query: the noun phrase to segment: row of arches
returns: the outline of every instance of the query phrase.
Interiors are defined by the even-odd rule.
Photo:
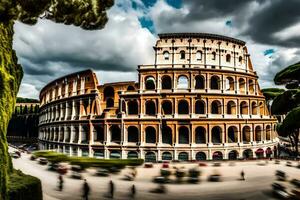
[[[263,102],[256,103],[258,102],[253,100],[249,106],[247,101],[241,101],[238,106],[236,102],[232,100],[228,101],[224,109],[225,113],[223,113],[223,106],[220,100],[213,100],[210,105],[210,114],[223,114],[234,115],[238,114],[245,115],[251,114],[253,115],[264,114],[264,106]],[[177,106],[177,114],[190,114],[190,105],[189,101],[183,99],[178,101]],[[168,100],[164,100],[161,104],[161,114],[166,115],[176,114],[175,113],[172,101]],[[194,114],[208,114],[209,111],[204,100],[196,100],[194,107]],[[152,100],[147,100],[144,105],[145,105],[145,115],[157,115],[158,111],[156,104],[156,101]],[[139,114],[139,105],[137,100],[131,100],[127,102],[127,111],[128,115],[135,115]]]
[[[223,89],[227,91],[232,91],[237,90],[241,93],[245,93],[247,89],[250,93],[254,93],[255,89],[255,85],[256,85],[254,80],[250,79],[247,82],[245,78],[240,78],[236,80],[235,78],[230,76],[226,77],[224,85],[223,87],[222,81],[223,82],[219,76],[215,75],[211,76],[209,81],[209,85],[207,85],[205,78],[203,75],[199,75],[195,76],[194,81],[194,85],[190,84],[190,81],[187,75],[179,75],[177,78],[177,89],[187,89],[191,88],[200,89],[205,89],[218,90]],[[165,75],[161,77],[161,89],[171,89],[175,88],[173,81],[170,75]],[[152,76],[146,76],[144,82],[145,80],[145,89],[149,90],[153,90],[157,89],[156,81],[154,77]]]
[[[189,143],[201,144],[214,143],[212,144],[231,143],[236,143],[240,142],[247,143],[254,141],[259,142],[272,139],[272,129],[271,125],[267,125],[264,130],[259,124],[252,131],[250,126],[246,125],[240,130],[235,126],[229,126],[225,131],[219,126],[213,126],[209,134],[203,126],[195,127],[193,136],[188,126],[181,126],[177,129],[177,133],[174,133],[171,127],[165,125],[161,129],[161,143],[164,144],[172,145],[176,143],[181,144],[191,144]],[[89,126],[82,126],[81,130],[77,127],[73,127],[73,130],[69,127],[59,129],[57,128],[41,130],[42,134],[41,139],[52,141],[76,143],[80,142],[83,143],[88,143],[90,139],[89,130]],[[126,140],[130,143],[136,143],[141,142],[141,134],[139,128],[136,126],[128,126],[126,132],[127,138],[122,139],[122,135],[121,128],[117,125],[112,125],[109,129],[109,134],[106,138],[108,142],[119,143]],[[159,141],[159,135],[155,127],[151,126],[145,127],[144,142],[150,144],[157,144]],[[93,133],[94,142],[104,142],[105,138],[105,132],[103,126],[94,126]],[[81,141],[78,141],[79,135],[80,134]]]

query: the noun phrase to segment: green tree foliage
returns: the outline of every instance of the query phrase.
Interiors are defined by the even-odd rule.
[[[281,71],[277,73],[274,79],[275,84],[280,85],[285,85],[287,90],[281,94],[277,95],[274,99],[271,110],[273,114],[283,115],[287,114],[285,118],[282,123],[279,123],[277,128],[279,135],[290,138],[291,142],[295,149],[295,154],[298,155],[299,132],[300,130],[300,84],[299,86],[300,78],[300,62],[294,64],[289,66]]]
[[[39,100],[37,99],[33,99],[27,98],[17,97],[17,98],[16,102],[19,103],[39,103]]]
[[[102,29],[107,21],[106,10],[110,8],[113,4],[113,0],[1,0],[0,3],[0,123],[0,195],[0,200],[4,200],[8,199],[7,191],[8,179],[8,175],[12,170],[11,160],[8,155],[8,148],[6,136],[7,128],[10,119],[14,111],[17,95],[23,74],[22,67],[17,63],[17,58],[12,46],[14,33],[13,30],[14,22],[17,21],[31,25],[36,24],[39,18],[46,19],[59,23],[78,26],[84,29],[89,30]]]

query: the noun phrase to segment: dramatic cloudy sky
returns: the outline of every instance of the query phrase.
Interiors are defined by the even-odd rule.
[[[97,74],[100,83],[137,79],[136,69],[138,64],[153,64],[153,46],[157,38],[157,33],[168,32],[204,32],[220,34],[238,38],[246,41],[255,69],[259,75],[261,88],[274,86],[272,81],[275,73],[281,69],[300,60],[300,0],[116,0],[115,6],[108,12],[109,22],[103,30],[95,31],[85,31],[75,27],[58,24],[45,20],[40,20],[37,25],[33,26],[16,23],[15,28],[14,48],[24,69],[25,75],[20,89],[19,96],[37,98],[40,89],[49,81],[69,73],[89,68],[93,69]]]

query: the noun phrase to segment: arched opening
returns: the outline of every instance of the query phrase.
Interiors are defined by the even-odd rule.
[[[110,128],[110,130],[111,142],[120,143],[121,141],[121,130],[118,125],[112,125]]]
[[[172,160],[173,158],[172,154],[169,152],[163,152],[162,155],[162,160],[166,160],[167,161],[168,160]]]
[[[266,150],[266,157],[269,158],[272,156],[273,152],[269,146]]]
[[[171,128],[167,126],[163,126],[162,131],[162,142],[163,144],[167,144],[171,145],[173,144],[172,140],[173,142],[172,137],[172,130]]]
[[[203,152],[197,152],[196,156],[195,157],[197,161],[206,160],[206,154]]]
[[[226,62],[231,62],[231,58],[230,54],[227,54],[226,57]]]
[[[156,115],[156,107],[154,101],[150,100],[148,101],[147,101],[145,105],[146,107],[146,115]]]
[[[185,59],[185,51],[181,50],[183,51],[180,51],[180,59]]]
[[[60,134],[59,141],[62,142],[63,142],[64,138],[64,128],[61,128],[60,130]]]
[[[155,88],[155,81],[154,77],[150,76],[149,76],[145,78],[145,88],[148,90],[154,90]]]
[[[121,152],[117,150],[114,150],[110,151],[110,159],[121,159]]]
[[[212,60],[216,60],[216,53],[214,52],[212,52]]]
[[[195,89],[204,89],[205,87],[205,81],[203,76],[199,75],[198,74],[195,78]]]
[[[79,128],[78,127],[74,127],[73,132],[73,143],[78,143],[79,137]]]
[[[186,152],[180,152],[178,155],[178,160],[181,161],[188,161],[189,159],[189,154]]]
[[[253,80],[249,80],[248,82],[249,86],[249,91],[251,94],[254,93],[254,81]]]
[[[265,103],[261,102],[259,103],[260,115],[264,115],[264,104]]]
[[[239,63],[242,64],[242,56],[239,56]]]
[[[114,99],[112,98],[107,98],[106,103],[106,107],[109,108],[114,107]]]
[[[242,93],[246,92],[245,91],[245,84],[246,86],[245,81],[243,78],[240,78],[239,81],[239,91]]]
[[[145,129],[146,139],[146,143],[156,143],[156,131],[154,127],[150,126],[149,126]]]
[[[244,126],[242,130],[242,133],[243,143],[249,143],[251,140],[251,130],[249,126]]]
[[[218,151],[216,151],[215,153],[214,151],[212,158],[213,156],[213,160],[222,160],[223,159],[223,155],[222,152]]]
[[[271,127],[272,126],[268,125],[266,127],[266,140],[271,140]]]
[[[165,51],[163,52],[164,60],[169,60],[169,52],[168,51]]]
[[[212,76],[210,82],[210,88],[213,90],[219,90],[220,88],[220,81],[218,76]]]
[[[262,141],[262,130],[260,126],[256,126],[255,129],[255,141],[259,142]]]
[[[196,60],[202,60],[202,51],[197,51],[196,54]]]
[[[231,115],[235,115],[236,113],[236,103],[233,101],[229,101],[227,104],[227,114]]]
[[[238,142],[238,129],[234,126],[230,126],[228,129],[228,143],[234,143]]]
[[[156,162],[156,154],[153,152],[146,152],[145,157],[145,162]]]
[[[162,102],[162,114],[165,115],[169,115],[173,114],[172,102],[168,100],[166,100]]]
[[[135,87],[133,86],[128,86],[127,89],[127,91],[134,91],[135,89]]]
[[[131,115],[137,115],[138,113],[138,102],[135,100],[131,100],[133,101],[129,101],[128,104],[128,114]]]
[[[87,125],[83,125],[85,126],[82,126],[81,133],[81,143],[85,143],[83,144],[89,143],[89,127]]]
[[[231,77],[227,77],[226,80],[226,90],[229,91],[233,91],[235,87],[234,86],[234,79]]]
[[[198,126],[195,130],[195,143],[198,144],[206,144],[206,131],[204,127],[199,126],[199,128]]]
[[[178,114],[189,114],[189,103],[185,100],[180,100],[178,104]]]
[[[93,149],[93,155],[95,158],[99,158],[103,159],[105,157],[104,154],[104,150],[98,149]]]
[[[188,89],[189,87],[189,82],[187,77],[183,75],[182,75],[178,77],[177,86],[178,89]]]
[[[216,100],[214,100],[211,105],[211,114],[221,114],[221,105],[220,101]]]
[[[107,98],[112,98],[113,100],[114,96],[114,88],[110,86],[108,86],[104,88],[104,99],[106,102]]]
[[[129,126],[127,130],[128,139],[128,143],[129,142],[137,143],[139,140],[139,131],[137,127],[133,126]]]
[[[229,152],[228,155],[228,159],[231,160],[237,160],[238,156],[238,152],[235,150],[233,150]]]
[[[138,159],[138,153],[135,151],[129,151],[127,155],[127,159]]]
[[[256,150],[255,153],[257,158],[260,159],[264,157],[264,150],[260,148]]]
[[[172,89],[172,80],[170,76],[169,76],[166,75],[162,77],[162,89]]]
[[[182,125],[179,129],[179,138],[178,136],[179,140],[179,144],[189,144],[189,129],[187,127],[183,126]]]
[[[256,102],[252,102],[251,105],[252,116],[253,115],[257,115],[258,114],[257,110],[257,106],[258,107]]]
[[[205,105],[203,101],[202,100],[198,100],[197,102],[196,100],[195,107],[195,113],[198,114],[205,114]]]
[[[103,142],[104,140],[104,128],[101,126],[95,126],[93,127],[94,141],[97,142]]]
[[[240,114],[244,115],[248,115],[248,105],[246,101],[242,101],[240,104]]]
[[[253,151],[251,149],[247,149],[243,151],[243,157],[244,159],[248,159],[253,158]]]
[[[67,127],[66,132],[65,142],[68,143],[72,142],[70,141],[71,135],[71,128],[69,127]]]
[[[216,126],[212,128],[212,135],[211,133],[212,137],[212,143],[215,144],[221,144],[222,142],[222,129],[220,127]]]

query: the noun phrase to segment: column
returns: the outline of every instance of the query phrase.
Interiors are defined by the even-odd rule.
[[[82,126],[83,125],[79,124],[78,129],[79,134],[78,137],[78,143],[79,145],[82,141]]]

